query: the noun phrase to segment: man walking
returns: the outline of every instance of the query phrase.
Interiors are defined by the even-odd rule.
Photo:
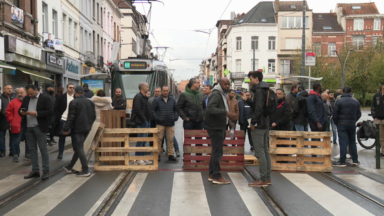
[[[68,173],[72,173],[72,169],[79,158],[82,166],[82,171],[76,175],[82,177],[89,177],[90,173],[88,169],[87,159],[84,150],[84,142],[88,135],[96,118],[95,106],[93,102],[83,96],[85,90],[80,86],[75,87],[75,99],[69,104],[69,108],[68,117],[65,125],[63,128],[63,135],[71,135],[72,143],[73,148],[74,152],[71,162],[66,166],[64,168]]]
[[[11,145],[12,145],[13,157],[13,162],[19,162],[20,151],[21,129],[21,124],[22,118],[19,114],[19,110],[22,104],[22,102],[26,94],[26,92],[24,88],[20,88],[17,90],[18,98],[13,100],[9,103],[7,108],[6,111],[6,117],[11,126],[10,134],[12,142]],[[26,147],[26,154],[28,149]]]
[[[148,84],[144,82],[143,82],[139,84],[139,88],[140,92],[136,94],[133,100],[132,119],[134,123],[135,121],[137,129],[138,128],[147,128],[149,127],[150,115],[150,108],[148,103],[148,99],[146,95],[149,89]],[[147,165],[152,164],[152,162],[147,160],[139,160],[134,163],[140,165]],[[145,142],[137,142],[135,147],[145,147]],[[146,154],[143,152],[136,152],[135,155],[138,156],[143,156]],[[146,137],[149,135],[146,133],[136,135],[139,137]]]
[[[219,80],[219,84],[214,87],[208,103],[207,111],[206,116],[206,128],[211,140],[212,150],[210,162],[209,167],[209,176],[208,180],[216,184],[227,184],[231,183],[221,175],[220,165],[220,161],[223,155],[223,145],[226,135],[225,129],[227,124],[231,124],[232,127],[234,127],[233,123],[230,120],[236,119],[236,114],[229,111],[227,96],[226,94],[229,92],[230,83],[228,78],[223,78]]]
[[[158,141],[159,145],[158,148],[161,153],[162,147],[160,144],[163,140],[164,133],[165,131],[167,139],[168,159],[170,161],[176,161],[173,150],[174,148],[174,129],[175,121],[177,121],[179,117],[176,110],[176,100],[172,97],[169,96],[169,87],[164,85],[161,89],[161,96],[156,98],[153,102],[151,109],[152,111],[152,117],[156,122],[156,126],[158,130]],[[160,154],[159,156],[159,162],[160,160]]]
[[[308,93],[303,86],[300,85],[299,88],[299,92],[296,97],[297,101],[294,106],[293,117],[293,119],[295,126],[296,131],[308,131],[308,118],[307,105],[306,101],[308,97]]]
[[[233,124],[235,129],[239,115],[239,111],[238,102],[234,97],[235,97],[235,93],[234,90],[230,89],[228,94],[227,101],[228,99],[229,110],[231,113],[235,113],[236,115],[236,116],[235,120],[231,120],[231,121]],[[232,128],[229,123],[228,125],[228,129],[231,130]]]
[[[3,94],[1,94],[0,98],[1,102],[0,111],[1,109],[0,116],[0,157],[4,157],[6,154],[6,139],[5,141],[6,132],[10,130],[10,125],[7,121],[5,114],[8,105],[16,96],[13,94],[11,85],[5,85]],[[9,156],[13,156],[12,146],[13,140],[11,140],[13,136],[10,136],[9,141],[9,147],[10,151]]]
[[[290,130],[293,131],[295,131],[295,124],[293,120],[293,113],[294,107],[297,102],[296,94],[297,95],[299,91],[299,89],[298,91],[299,85],[295,84],[291,86],[291,91],[286,97],[286,101],[290,104],[291,108],[290,126]]]
[[[88,84],[84,84],[83,86],[84,90],[84,96],[87,98],[92,98],[94,96],[94,92],[90,90],[89,91],[89,87]]]
[[[307,100],[306,99],[307,104],[308,120],[311,130],[312,131],[323,131],[326,129],[327,117],[327,113],[324,106],[324,103],[321,97],[322,87],[321,83],[316,81],[313,85],[313,90],[310,91]]]
[[[112,106],[114,110],[126,110],[126,101],[123,97],[122,99],[122,90],[119,88],[118,87],[115,91],[115,96],[112,101]]]
[[[43,94],[51,99],[53,105],[54,104],[55,104],[56,99],[54,93],[54,85],[50,83],[46,83],[48,84],[45,84],[45,89],[43,93]],[[48,145],[53,146],[56,142],[55,143],[53,136],[54,138],[54,129],[55,117],[54,115],[50,117],[49,124],[49,136]]]
[[[250,119],[251,118],[252,110],[250,106],[242,99],[238,101],[239,113],[239,119],[240,129],[244,131],[244,133],[245,137],[248,131],[248,138],[251,148],[251,149],[249,150],[254,151],[253,140],[252,142],[251,134],[251,130],[248,128],[249,124],[248,119]],[[250,92],[246,92],[245,95],[246,99],[249,100],[247,99],[251,100],[251,96]]]
[[[42,179],[43,180],[49,179],[49,158],[48,151],[46,143],[46,134],[48,131],[49,119],[53,114],[53,106],[50,99],[44,95],[39,92],[36,86],[30,84],[26,86],[26,89],[28,96],[25,97],[20,108],[19,113],[22,117],[22,127],[26,127],[26,138],[28,146],[30,151],[30,155],[32,164],[32,172],[28,175],[23,178],[25,179],[36,178],[40,177],[39,169],[37,148],[39,147],[42,159],[43,172]]]
[[[372,116],[374,119],[374,124],[376,127],[376,124],[380,124],[379,128],[380,132],[380,137],[381,151],[380,156],[383,157],[384,157],[384,81],[381,85],[381,91],[378,92],[374,95],[371,106],[371,112]]]
[[[343,92],[340,99],[336,103],[333,112],[333,120],[337,126],[340,146],[340,160],[332,166],[339,167],[345,167],[347,163],[345,163],[347,152],[347,146],[348,146],[354,165],[359,165],[356,143],[356,123],[361,116],[360,104],[356,100],[352,98],[351,91],[351,87],[344,87]]]
[[[65,142],[66,136],[62,134],[60,134],[67,120],[69,110],[69,106],[70,102],[74,99],[74,85],[70,83],[68,84],[67,85],[67,92],[63,94],[58,97],[55,103],[54,110],[54,112],[56,120],[56,124],[58,124],[59,125],[57,133],[59,134],[59,150],[58,159],[62,159],[65,145]]]

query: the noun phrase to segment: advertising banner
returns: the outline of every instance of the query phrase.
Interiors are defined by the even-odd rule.
[[[4,61],[5,59],[5,52],[4,47],[5,49],[4,42],[4,38],[2,37],[0,37],[0,60]]]
[[[56,39],[54,34],[48,33],[43,33],[43,41],[44,39],[43,47],[46,48],[55,49],[53,50],[64,52],[63,44],[64,44],[63,40],[61,39]]]
[[[89,90],[93,91],[94,95],[96,95],[99,90],[104,90],[104,80],[97,80],[83,79],[82,82],[82,87],[84,84],[88,84],[88,86]]]
[[[84,64],[83,65],[83,75],[92,74],[94,74],[96,71],[94,67],[89,67]]]
[[[12,18],[13,21],[18,21],[16,22],[23,23],[24,21],[24,13],[22,9],[15,7],[17,6],[12,6],[11,10]]]

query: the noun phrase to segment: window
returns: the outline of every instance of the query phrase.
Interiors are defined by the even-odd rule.
[[[292,50],[300,49],[302,45],[302,39],[300,38],[286,38],[285,40],[286,46],[285,44],[285,49]]]
[[[314,43],[313,46],[313,52],[315,52],[316,56],[321,56],[321,43]]]
[[[88,40],[89,46],[88,51],[93,52],[92,47],[92,35],[90,32],[88,36],[89,37]]]
[[[379,38],[378,36],[374,36],[376,37],[372,37],[372,43],[375,47],[376,46]]]
[[[286,75],[285,76],[290,74],[290,60],[281,60],[281,70],[280,74],[282,75]]]
[[[241,72],[241,61],[242,60],[238,59],[236,61],[236,72]]]
[[[364,48],[364,36],[353,36],[353,45],[355,50],[363,50]]]
[[[137,53],[137,46],[136,42],[132,37],[132,50],[136,55]]]
[[[42,6],[42,20],[43,32],[49,32],[48,27],[48,8],[47,3],[46,5],[43,1]]]
[[[275,50],[276,44],[276,38],[274,37],[269,37],[268,45],[268,49],[271,50]]]
[[[236,50],[241,50],[241,44],[242,46],[241,41],[241,37],[237,37],[236,40]]]
[[[323,30],[332,30],[332,27],[328,26],[323,26]]]
[[[258,36],[252,36],[251,41],[252,41],[251,44],[251,48],[257,50],[258,48]]]
[[[93,0],[92,7],[93,5],[92,16],[95,20],[95,6],[96,8],[95,0]]]
[[[269,59],[268,62],[268,73],[275,73],[275,60],[273,59]]]
[[[62,39],[63,39],[65,43],[67,43],[65,31],[65,27],[67,24],[67,19],[65,14],[63,12],[62,18],[63,16],[62,27]]]
[[[296,5],[290,5],[291,9],[295,9],[294,10],[296,9]]]
[[[100,13],[100,18],[101,26],[103,26],[103,9],[104,8],[100,7],[101,15]]]
[[[83,39],[84,36],[83,27],[80,27],[80,36],[79,34],[81,43],[80,46],[80,51],[83,52],[85,51],[84,44],[84,37]]]
[[[77,34],[76,35],[77,31],[77,23],[74,22],[73,27],[73,47],[76,48],[77,48],[76,38]]]
[[[336,50],[336,43],[328,43],[328,56],[336,56],[336,53],[332,51]]]
[[[12,0],[12,4],[17,7],[19,7],[19,0]]]
[[[381,19],[374,19],[374,30],[380,30],[381,28]]]
[[[352,6],[353,11],[354,10],[358,10],[361,9],[361,6]]]
[[[252,59],[251,60],[251,69],[252,71],[256,71],[258,68],[258,58],[257,60],[256,58],[254,62],[254,59]],[[255,68],[254,66],[253,68],[253,63],[255,62]]]
[[[58,35],[58,22],[57,13],[54,9],[52,12],[52,32],[55,36],[57,39]]]
[[[72,19],[69,19],[68,24],[68,43],[70,46],[74,45],[72,43],[72,33],[73,35],[72,28]]]
[[[99,22],[99,15],[100,17],[99,8],[99,3],[97,3],[97,22]]]
[[[100,37],[98,33],[97,36],[97,42],[96,40],[97,46],[97,56],[101,56],[100,47]]]
[[[302,28],[303,24],[302,23],[302,17],[282,17],[282,24],[281,28]],[[306,17],[305,23],[305,27],[308,28],[309,28],[309,17]]]
[[[354,30],[364,30],[364,19],[354,19]]]

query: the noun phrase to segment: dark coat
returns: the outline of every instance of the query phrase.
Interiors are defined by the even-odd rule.
[[[294,106],[293,115],[293,120],[295,124],[302,125],[308,125],[308,117],[307,119],[308,113],[306,107],[306,101],[308,97],[308,92],[306,91],[302,91],[296,98],[297,100]]]
[[[174,126],[179,117],[177,112],[176,109],[176,100],[171,96],[169,96],[167,101],[166,103],[162,96],[160,96],[153,100],[151,109],[152,117],[156,122],[157,125],[166,126]]]
[[[1,105],[0,120],[0,130],[9,130],[10,128],[10,123],[7,122],[7,120],[6,115],[5,117],[7,107],[10,102],[11,101],[16,98],[16,96],[13,92],[10,97],[8,97],[4,94],[2,94],[0,95],[1,103],[2,107]]]
[[[226,118],[227,113],[223,99],[222,95],[219,90],[213,89],[212,93],[209,98],[208,105],[206,109],[205,123],[205,127],[206,129],[217,130],[225,130],[227,125],[226,120],[227,122],[227,116]]]
[[[306,101],[307,102],[308,120],[310,127],[312,131],[318,131],[317,127],[316,122],[319,122],[323,127],[325,131],[325,127],[327,120],[328,120],[326,111],[324,108],[324,103],[321,97],[321,96],[315,94],[311,91]]]
[[[132,119],[131,120],[137,124],[135,125],[140,125],[146,122],[150,121],[151,116],[150,115],[150,109],[148,101],[148,98],[145,96],[140,92],[136,94],[133,100],[132,117]]]
[[[56,99],[54,94],[49,93],[48,91],[44,90],[43,94],[49,98],[51,99],[53,105],[54,104],[55,104]],[[50,118],[50,125],[54,125],[56,120],[56,116],[54,115],[53,114]]]
[[[290,129],[290,124],[291,110],[291,106],[284,98],[280,101],[279,99],[278,103],[278,107],[275,113],[272,115],[271,120],[271,128],[274,130],[289,131]],[[277,126],[273,128],[272,127],[272,123],[275,123]]]
[[[54,114],[56,118],[56,121],[60,121],[61,118],[67,107],[67,93],[65,93],[61,95],[57,97],[57,98],[54,105]]]
[[[84,96],[87,98],[92,98],[94,95],[93,91],[88,89],[88,91],[84,91]]]
[[[69,106],[68,117],[66,123],[63,128],[63,132],[67,132],[71,131],[71,133],[88,133],[92,128],[92,126],[96,118],[95,106],[93,102],[85,97],[83,96],[79,96],[74,99],[74,100],[70,102]]]
[[[291,92],[285,97],[287,102],[290,104],[291,108],[291,115],[290,119],[293,119],[293,113],[295,105],[297,102],[297,96],[293,93]]]
[[[257,129],[267,130],[270,126],[269,121],[269,117],[264,115],[264,109],[266,105],[267,94],[267,90],[270,88],[268,84],[264,82],[261,82],[257,85],[253,86],[251,90],[254,94],[254,100],[249,99],[246,101],[248,105],[250,105],[253,111],[252,116],[251,124],[253,125],[257,124]]]
[[[361,116],[361,114],[360,105],[358,101],[353,98],[352,98],[351,94],[342,94],[341,98],[336,102],[333,112],[333,119],[335,124],[337,125],[342,124],[346,124],[355,125],[358,120]]]
[[[112,100],[112,105],[114,108],[114,110],[126,110],[126,99],[122,98],[121,97],[118,101],[116,97],[115,96]]]
[[[37,103],[36,108],[38,125],[42,133],[48,133],[49,129],[49,119],[54,113],[53,108],[53,104],[51,103],[51,99],[43,94],[40,94]],[[28,107],[30,99],[30,97],[26,96],[23,100],[22,104],[19,110],[19,115],[20,114],[20,110],[23,108],[28,111]],[[22,116],[22,128],[26,128],[27,126],[27,120],[26,116]]]
[[[250,119],[252,114],[252,109],[244,100],[240,99],[239,99],[238,103],[239,111],[239,124],[242,125],[248,125],[248,119]]]
[[[187,84],[186,89],[186,91],[182,93],[179,97],[176,109],[180,117],[184,120],[189,117],[190,121],[197,122],[203,121],[205,115],[204,111],[205,109],[205,105],[204,98],[201,92],[197,90],[191,90]]]
[[[384,97],[381,92],[378,92],[374,95],[371,106],[371,113],[373,118],[376,118],[380,120],[384,120]]]

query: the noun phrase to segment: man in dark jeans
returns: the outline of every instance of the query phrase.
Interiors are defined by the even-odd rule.
[[[296,97],[299,91],[299,85],[295,84],[291,86],[291,91],[285,98],[287,103],[289,103],[291,107],[291,111],[290,126],[290,130],[292,131],[296,131],[295,126],[295,124],[293,120],[293,112],[296,102],[297,104],[297,99]]]
[[[6,132],[8,131],[10,135],[10,123],[8,123],[5,115],[7,107],[10,102],[11,101],[16,98],[16,96],[12,91],[12,86],[10,85],[5,85],[3,94],[1,94],[0,99],[1,106],[0,107],[0,153],[0,157],[4,157],[6,154],[6,138],[5,140]],[[10,136],[9,137],[9,149],[10,151],[9,156],[13,156],[12,146],[13,140],[12,141],[12,136]]]
[[[340,160],[332,166],[339,167],[345,167],[347,163],[345,163],[347,152],[347,145],[351,154],[354,165],[359,165],[356,143],[356,123],[361,116],[360,105],[358,101],[352,98],[352,91],[350,87],[344,87],[342,96],[338,101],[337,99],[333,112],[333,119],[337,127],[340,146]]]
[[[209,176],[208,180],[216,184],[229,184],[230,182],[223,177],[220,172],[220,161],[223,155],[223,146],[226,135],[226,125],[229,124],[234,128],[234,124],[230,121],[236,119],[237,115],[234,113],[230,113],[227,98],[227,94],[229,90],[230,83],[228,78],[222,78],[219,84],[214,87],[208,103],[207,111],[206,116],[206,122],[205,126],[209,135],[211,139],[212,151],[209,167]]]
[[[244,131],[244,133],[245,137],[248,131],[248,139],[251,146],[251,151],[254,151],[254,148],[251,136],[251,130],[248,128],[249,124],[248,119],[252,118],[251,117],[252,110],[251,108],[244,100],[240,99],[238,102],[239,112],[239,119],[240,129]],[[247,99],[251,99],[251,95],[250,92],[246,92],[245,95],[245,96]]]
[[[76,175],[82,177],[89,177],[90,175],[87,159],[84,150],[84,142],[89,133],[96,118],[95,106],[93,102],[83,96],[84,90],[80,85],[75,88],[75,98],[69,105],[69,111],[67,120],[65,125],[63,128],[63,135],[67,135],[71,134],[72,144],[74,152],[71,162],[66,166],[64,168],[68,173],[72,173],[72,169],[79,158],[82,165],[82,171]]]

